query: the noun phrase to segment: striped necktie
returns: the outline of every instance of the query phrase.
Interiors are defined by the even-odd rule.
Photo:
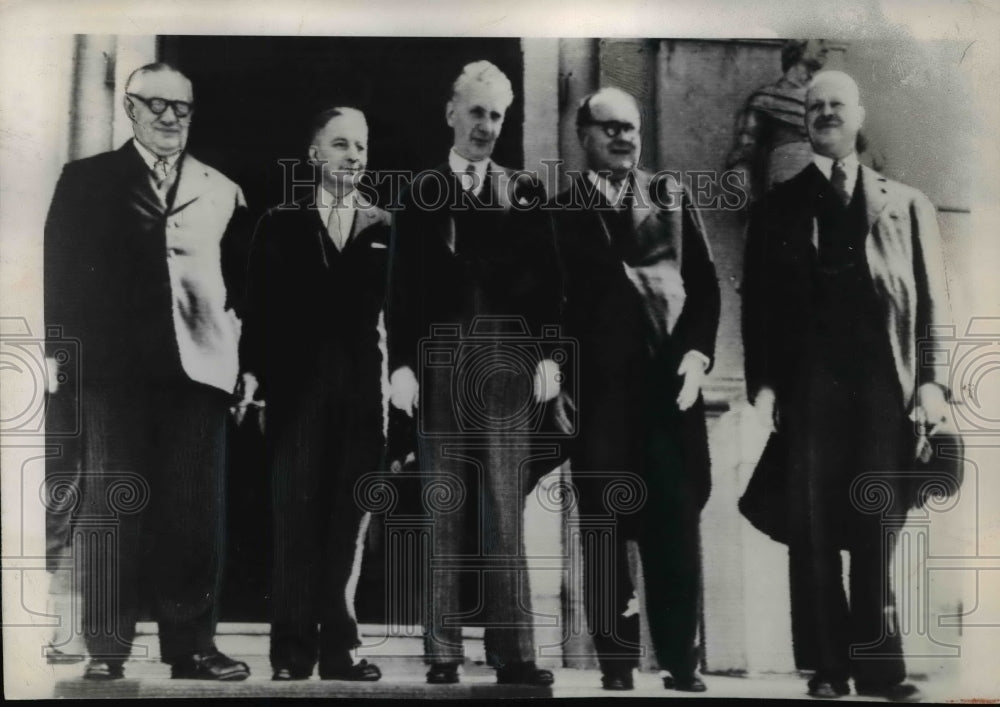
[[[835,160],[832,166],[831,171],[830,183],[840,199],[843,205],[849,205],[851,197],[846,188],[847,178],[843,163],[839,160]]]

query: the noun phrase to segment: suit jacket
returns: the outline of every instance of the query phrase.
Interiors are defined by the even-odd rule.
[[[384,308],[390,224],[390,215],[359,197],[351,232],[342,251],[336,252],[317,209],[311,208],[312,195],[296,202],[293,208],[276,207],[267,211],[258,222],[250,252],[243,336],[240,349],[242,370],[254,373],[263,386],[264,396],[270,399],[286,394],[298,394],[304,386],[314,386],[317,376],[338,376],[343,390],[356,389],[381,411],[381,387],[380,318]]]
[[[703,402],[680,414],[675,401],[681,382],[676,372],[681,357],[690,350],[699,351],[712,361],[720,312],[719,285],[701,219],[685,191],[678,186],[651,198],[652,176],[637,170],[631,177],[636,196],[627,243],[617,243],[608,225],[614,210],[585,177],[580,177],[554,201],[559,253],[565,277],[565,318],[568,335],[579,341],[579,365],[569,370],[570,386],[579,391],[580,433],[572,453],[574,470],[622,470],[658,473],[662,466],[676,463],[650,451],[659,448],[664,435],[680,435],[684,452],[683,471],[666,471],[687,490],[682,495],[703,506],[711,486]]]
[[[812,348],[824,345],[809,335],[819,271],[818,254],[817,200],[828,181],[813,163],[793,178],[771,190],[751,213],[744,267],[742,323],[748,395],[752,401],[764,385],[775,390],[779,409],[788,429],[807,417],[797,407],[803,379],[814,369]],[[923,194],[862,166],[860,190],[865,199],[867,233],[864,249],[879,320],[883,322],[893,362],[885,364],[897,376],[904,409],[912,406],[915,388],[926,381],[947,385],[947,372],[926,353],[937,348],[941,327],[950,321],[941,247],[934,208]],[[837,527],[824,527],[810,520],[816,512],[817,500],[806,496],[824,473],[822,466],[802,456],[808,453],[783,428],[769,440],[738,507],[751,523],[774,539],[786,543],[798,538],[796,529],[806,527],[845,546],[849,539]],[[903,478],[895,476],[887,480],[898,488],[889,496],[897,502],[911,494]],[[905,432],[890,424],[878,435],[901,435]],[[885,420],[904,420],[905,409],[888,413]],[[918,342],[928,348],[918,351]],[[838,499],[822,499],[834,504]]]
[[[238,314],[245,264],[247,225],[246,204],[239,186],[186,152],[177,163],[178,174],[169,206],[156,195],[147,166],[130,141],[119,149],[67,164],[57,185],[45,227],[45,315],[47,326],[61,326],[63,335],[80,339],[84,382],[111,380],[191,380],[231,392],[238,372],[237,348],[240,326]]]
[[[606,200],[584,176],[578,177],[567,191],[556,197],[559,252],[565,279],[567,321],[570,331],[596,346],[619,352],[615,358],[601,357],[610,366],[614,360],[623,361],[626,352],[646,358],[651,357],[668,341],[679,355],[695,349],[712,361],[720,313],[720,295],[717,277],[701,217],[684,189],[672,186],[653,199],[649,191],[659,188],[647,171],[635,170],[631,183],[638,196],[631,212],[634,241],[617,254],[604,218],[614,212]]]
[[[864,250],[906,407],[912,405],[915,389],[924,382],[937,382],[947,387],[947,370],[931,357],[918,355],[918,342],[934,350],[935,340],[950,321],[950,315],[941,246],[935,209],[921,192],[883,176],[863,165],[859,176],[866,202],[868,233]],[[826,179],[812,163],[795,177],[775,188],[751,213],[744,267],[742,323],[748,395],[752,401],[762,386],[775,388],[781,401],[783,391],[795,383],[792,377],[803,356],[801,331],[808,313],[819,232],[815,215],[816,181]]]
[[[513,171],[493,163],[475,209],[464,209],[461,182],[446,163],[419,174],[401,197],[401,208],[394,213],[390,255],[387,317],[389,372],[406,365],[419,374],[417,362],[419,340],[428,335],[432,324],[468,322],[476,315],[523,315],[533,335],[542,324],[558,321],[558,279],[554,277],[555,259],[550,232],[542,227],[541,199],[526,209],[511,199],[517,195]]]

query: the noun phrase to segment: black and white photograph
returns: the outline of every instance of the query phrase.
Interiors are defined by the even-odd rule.
[[[460,700],[635,697],[997,703],[1000,699],[1000,482],[1000,3],[996,2],[860,0],[831,4],[694,0],[538,3],[256,2],[0,1],[0,513],[2,549],[3,694],[6,699],[307,698]]]

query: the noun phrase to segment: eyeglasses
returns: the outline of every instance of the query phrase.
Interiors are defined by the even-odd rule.
[[[590,121],[585,124],[599,127],[606,136],[610,138],[617,138],[623,133],[629,133],[636,130],[636,126],[628,122],[612,120],[606,121]]]
[[[143,103],[150,111],[156,115],[160,115],[164,113],[168,106],[172,109],[177,118],[184,118],[189,116],[193,109],[193,104],[185,101],[170,100],[159,97],[146,98],[137,94],[127,93],[126,95]]]

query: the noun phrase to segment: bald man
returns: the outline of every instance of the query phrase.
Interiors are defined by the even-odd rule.
[[[67,164],[57,185],[45,229],[45,323],[80,341],[83,499],[76,511],[78,544],[83,553],[84,634],[91,659],[83,677],[99,681],[122,678],[143,599],[148,599],[158,624],[161,659],[171,665],[172,678],[245,680],[248,667],[221,654],[213,644],[222,559],[223,487],[227,416],[238,373],[239,306],[248,232],[244,195],[235,183],[187,153],[186,145],[194,108],[191,81],[168,64],[150,64],[135,71],[126,82],[122,104],[133,125],[134,137],[119,149]],[[110,536],[88,530],[97,520],[113,524]]]
[[[699,612],[701,564],[699,533],[700,513],[709,495],[710,473],[702,386],[713,359],[720,309],[719,285],[700,215],[683,188],[658,181],[639,167],[641,115],[633,95],[608,86],[585,98],[577,111],[577,131],[589,168],[555,199],[554,219],[565,276],[567,334],[579,341],[578,381],[581,429],[571,448],[573,480],[579,492],[580,529],[583,536],[585,606],[600,664],[604,690],[631,690],[639,649],[639,618],[630,603],[634,590],[628,571],[626,540],[640,541],[651,639],[667,690],[704,692],[705,684],[697,674],[698,656],[695,643]],[[645,506],[625,508],[614,499],[624,484],[632,487]]]
[[[850,693],[848,678],[853,678],[857,694],[910,702],[920,697],[917,688],[906,682],[901,642],[886,562],[907,507],[907,492],[895,471],[911,468],[916,441],[907,413],[935,422],[946,416],[946,372],[917,356],[917,341],[930,342],[948,319],[948,303],[935,209],[923,194],[860,165],[854,148],[865,117],[855,80],[839,71],[817,73],[807,91],[805,121],[813,153],[812,162],[791,180],[774,188],[750,215],[743,294],[743,332],[748,393],[765,425],[778,430],[771,443],[787,493],[786,504],[777,509],[775,536],[789,543],[793,629],[797,666],[816,670],[808,685],[811,697],[834,698]],[[881,513],[865,512],[852,482],[872,471],[891,486],[890,506]],[[840,550],[850,551],[850,602],[843,589]]]

